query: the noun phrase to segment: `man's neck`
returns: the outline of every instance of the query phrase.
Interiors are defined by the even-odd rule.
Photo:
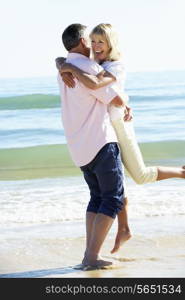
[[[84,52],[77,49],[73,49],[68,51],[70,53],[75,53],[80,54],[89,58],[90,57],[85,54],[87,53],[84,53]]]

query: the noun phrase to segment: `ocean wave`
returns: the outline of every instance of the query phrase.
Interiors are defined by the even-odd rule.
[[[55,145],[43,145],[32,147],[20,148],[0,149],[0,179],[3,180],[34,178],[53,177],[67,176],[69,175],[80,174],[80,170],[74,164],[70,157],[68,149],[66,144],[57,144]],[[175,162],[184,163],[185,157],[185,141],[163,141],[159,142],[140,143],[140,147],[145,161],[148,164],[159,164],[167,162],[171,164]]]
[[[60,128],[24,128],[26,129],[2,130],[1,129],[0,136],[0,149],[10,149],[14,148],[15,149],[20,147],[23,148],[36,146],[48,144],[49,145],[60,143],[66,143],[66,139],[64,134],[64,130]]]
[[[168,101],[173,102],[174,100],[174,106],[176,103],[176,101],[181,100],[185,101],[184,100],[185,98],[185,94],[182,94],[178,95],[174,93],[175,94],[167,95],[162,94],[160,95],[140,95],[136,96],[134,93],[133,96],[130,92],[130,99],[133,101],[139,102],[137,101],[144,103],[142,102],[152,103],[159,102],[164,101],[162,102],[168,103]],[[183,104],[184,106],[184,103]]]
[[[53,108],[60,107],[61,103],[59,95],[47,94],[35,94],[29,95],[30,94],[26,95],[10,97],[1,97],[0,100],[0,110],[12,110],[33,109],[38,109]],[[157,95],[149,95],[139,94],[141,95],[132,94],[131,90],[128,94],[130,98],[130,101],[132,101],[132,104],[142,103],[143,104],[147,103],[149,106],[152,102],[152,104],[159,105],[155,102],[163,102],[167,104],[173,105],[175,107],[179,105],[183,106],[184,108],[184,104],[185,94],[183,93],[179,95],[175,93],[170,95],[161,94]]]
[[[0,110],[11,110],[30,109],[37,109],[52,108],[59,107],[60,105],[60,99],[59,95],[45,94],[47,95],[41,94],[34,94],[32,95],[28,95],[9,97],[1,97],[0,100]]]

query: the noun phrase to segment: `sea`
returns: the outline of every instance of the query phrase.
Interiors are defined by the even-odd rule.
[[[53,226],[64,224],[75,224],[79,222],[84,222],[86,206],[89,200],[89,192],[80,170],[74,166],[68,151],[61,118],[61,103],[56,75],[52,77],[16,78],[0,79],[0,228],[0,236],[2,240],[7,241],[15,237],[18,232],[22,232],[22,236],[31,234],[31,228],[42,228],[38,226],[47,226],[46,236],[54,234],[57,239],[59,233],[54,232]],[[162,71],[160,72],[140,72],[128,73],[125,86],[125,90],[129,97],[129,103],[133,111],[135,132],[146,165],[185,166],[185,71]],[[181,179],[170,179],[145,185],[137,185],[125,172],[129,201],[129,218],[131,226],[136,235],[153,235],[174,234],[184,235],[185,229],[185,181]],[[73,232],[67,231],[71,237],[77,233],[76,228]],[[4,251],[8,247],[5,242]]]
[[[15,223],[38,223],[62,220],[75,220],[83,218],[83,210],[87,203],[89,194],[81,172],[74,165],[68,153],[61,117],[61,106],[57,78],[53,77],[37,78],[0,79],[0,223],[9,225]],[[135,132],[142,151],[144,160],[147,165],[166,165],[180,166],[185,164],[185,71],[128,73],[125,90],[129,96],[129,103],[133,110]],[[141,215],[140,210],[144,215],[157,214],[185,214],[184,180],[171,179],[161,183],[150,184],[146,186],[138,186],[128,177],[128,188],[134,195],[135,187],[140,195],[136,202],[137,209],[131,210],[130,215]],[[152,201],[145,194],[149,189],[153,190],[149,194]],[[173,198],[173,202],[169,201],[169,197]],[[160,204],[164,209],[159,209]]]

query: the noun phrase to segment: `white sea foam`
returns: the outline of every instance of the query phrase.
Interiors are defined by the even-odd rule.
[[[48,179],[11,182],[0,182],[0,223],[9,225],[14,224],[36,224],[56,222],[82,220],[84,219],[86,207],[89,200],[89,191],[87,186],[82,177],[68,177],[64,178]],[[172,216],[185,215],[184,188],[184,184],[182,180],[169,180],[165,182],[159,182],[143,186],[139,186],[134,183],[128,178],[127,181],[129,200],[129,217],[134,218],[140,218],[154,216]]]

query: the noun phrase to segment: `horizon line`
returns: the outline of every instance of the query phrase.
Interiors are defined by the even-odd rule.
[[[153,70],[142,70],[130,71],[126,71],[127,74],[132,73],[153,73],[170,72],[181,72],[185,71],[185,67],[184,69],[169,69]],[[46,78],[53,77],[53,79],[56,75],[57,77],[57,71],[56,74],[44,75],[38,75],[26,76],[10,77],[1,77],[0,75],[0,80],[13,79],[29,79],[36,78],[34,79],[39,78]]]

